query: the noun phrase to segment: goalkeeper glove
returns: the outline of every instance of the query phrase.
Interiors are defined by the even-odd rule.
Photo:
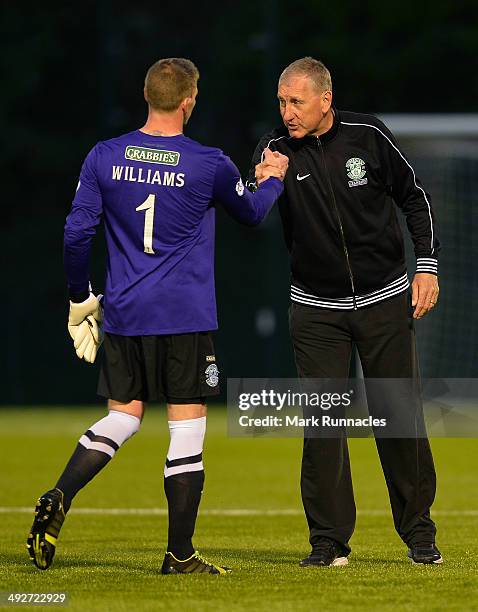
[[[91,292],[86,301],[80,303],[70,302],[70,306],[68,322],[68,330],[74,342],[74,347],[79,358],[91,363],[95,361],[97,352],[103,340],[102,322],[103,320],[102,295],[96,296]]]

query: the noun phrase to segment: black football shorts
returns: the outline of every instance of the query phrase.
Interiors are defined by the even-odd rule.
[[[134,400],[149,401],[166,401],[173,404],[205,403],[205,398],[219,394],[219,375],[211,332],[197,332],[184,334],[149,336],[124,336],[106,333],[103,345],[103,355],[98,386],[98,395],[124,403]]]

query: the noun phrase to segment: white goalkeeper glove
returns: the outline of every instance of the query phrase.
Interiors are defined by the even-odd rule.
[[[74,346],[77,356],[82,359],[92,364],[95,360],[97,352],[103,341],[103,332],[102,328],[103,316],[103,309],[101,303],[102,295],[95,296],[92,292],[84,302],[76,303],[70,301],[70,307],[68,321],[68,330],[74,342]]]

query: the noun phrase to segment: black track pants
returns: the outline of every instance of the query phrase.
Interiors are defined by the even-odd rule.
[[[357,346],[365,378],[417,378],[419,374],[413,325],[408,293],[405,293],[370,307],[352,311],[333,311],[292,303],[290,310],[290,329],[298,375],[303,378],[348,378],[353,343]],[[356,515],[347,442],[346,436],[334,438],[304,438],[301,480],[302,499],[310,531],[311,546],[324,536],[334,539],[342,545],[345,555],[351,551],[348,542],[354,530]],[[389,494],[395,528],[404,542],[409,545],[434,542],[436,530],[429,513],[435,496],[436,482],[433,460],[428,439],[422,438],[377,438],[376,443]],[[369,407],[378,399],[368,396]]]

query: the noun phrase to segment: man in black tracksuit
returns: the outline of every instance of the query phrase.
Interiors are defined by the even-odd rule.
[[[252,189],[263,180],[263,173],[270,161],[265,161],[264,149],[277,151],[290,157],[279,208],[291,261],[291,292],[290,329],[299,377],[306,378],[348,378],[352,345],[357,347],[365,378],[403,378],[417,380],[419,376],[413,323],[433,308],[438,298],[437,265],[438,242],[430,199],[390,131],[374,116],[341,111],[332,106],[332,86],[329,72],[323,64],[311,58],[303,58],[286,67],[279,80],[278,96],[284,127],[275,129],[260,140],[254,155],[248,185]],[[305,437],[301,476],[301,492],[310,532],[311,553],[300,565],[346,565],[350,548],[348,543],[355,526],[355,509],[346,436],[333,438]],[[416,436],[399,438],[375,438],[389,493],[395,528],[409,549],[408,556],[416,563],[442,563],[442,558],[435,544],[435,526],[429,515],[437,484],[428,438]],[[396,205],[403,211],[415,247],[416,269],[411,287],[407,276],[403,238],[397,218]]]

